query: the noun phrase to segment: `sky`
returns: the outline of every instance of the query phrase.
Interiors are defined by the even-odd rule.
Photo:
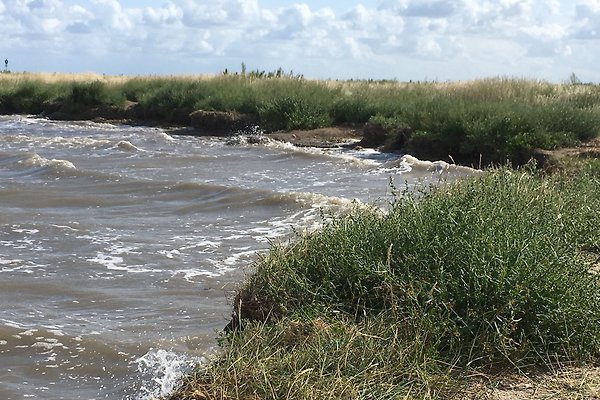
[[[155,75],[214,74],[227,69],[231,72],[240,71],[243,62],[249,70],[273,71],[279,68],[312,78],[327,79],[395,79],[403,81],[450,81],[500,77],[523,78],[565,83],[573,73],[583,82],[600,82],[600,0],[380,0],[346,1],[202,0],[137,1],[129,0],[0,0],[0,58],[9,60],[9,71],[95,73],[114,75]]]

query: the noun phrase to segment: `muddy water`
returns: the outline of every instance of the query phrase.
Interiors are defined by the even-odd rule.
[[[26,117],[0,117],[0,399],[138,399],[167,393],[181,373],[215,349],[217,332],[228,322],[231,293],[242,280],[257,252],[266,250],[272,241],[285,240],[292,228],[309,228],[320,222],[321,209],[339,211],[352,206],[353,201],[383,205],[388,201],[390,179],[398,186],[461,176],[469,172],[444,169],[444,164],[409,164],[397,156],[368,151],[302,149],[286,144],[271,142],[260,145],[230,144],[224,139],[172,135],[161,129],[86,123],[61,123]]]

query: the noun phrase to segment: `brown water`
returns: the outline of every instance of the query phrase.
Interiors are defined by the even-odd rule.
[[[437,183],[441,177],[453,179],[469,172],[446,169],[443,164],[408,164],[396,156],[369,151],[302,149],[279,143],[229,145],[225,139],[173,136],[160,129],[85,123],[61,123],[25,117],[0,117],[0,399],[142,399],[169,392],[180,374],[215,350],[217,333],[229,321],[231,293],[242,280],[257,252],[265,251],[273,241],[284,240],[293,228],[312,228],[321,222],[321,209],[338,211],[352,206],[352,200],[384,206],[388,200],[390,178],[398,188],[421,181]]]

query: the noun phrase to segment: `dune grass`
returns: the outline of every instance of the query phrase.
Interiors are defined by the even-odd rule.
[[[515,164],[526,164],[536,148],[549,149],[573,145],[600,135],[600,85],[552,84],[546,82],[501,78],[449,83],[424,82],[406,83],[391,81],[325,81],[309,80],[293,74],[233,74],[210,76],[184,76],[116,77],[89,74],[75,75],[53,74],[10,74],[0,75],[0,112],[40,114],[50,104],[66,104],[68,112],[105,105],[114,107],[137,102],[141,118],[167,119],[174,109],[189,113],[196,110],[231,111],[252,114],[265,130],[311,129],[339,124],[363,124],[370,121],[384,125],[387,137],[380,143],[394,146],[397,127],[412,134],[404,150],[417,152],[426,147],[432,158],[446,158],[450,155],[456,160],[467,162],[482,158],[485,164],[506,162],[508,158]]]
[[[235,299],[235,317],[240,328],[222,337],[222,350],[211,363],[202,366],[183,380],[180,390],[171,399],[245,398],[276,399],[376,399],[464,397],[469,374],[525,371],[571,363],[600,362],[600,276],[597,271],[600,254],[600,176],[583,173],[579,177],[538,176],[530,172],[499,169],[448,187],[424,188],[418,193],[399,192],[388,213],[360,209],[345,217],[334,217],[318,232],[299,234],[290,244],[274,246],[258,263]]]

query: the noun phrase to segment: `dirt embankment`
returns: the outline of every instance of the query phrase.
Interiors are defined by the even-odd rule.
[[[336,127],[321,128],[312,130],[295,130],[287,132],[281,131],[269,133],[266,135],[272,139],[285,142],[288,142],[300,147],[323,147],[321,148],[334,147],[347,143],[358,142],[363,136],[361,127],[354,127],[348,126],[342,127],[338,126]]]
[[[576,147],[563,148],[554,150],[537,150],[534,155],[539,167],[547,171],[552,172],[568,166],[573,163],[587,159],[600,159],[600,137],[597,137]]]

